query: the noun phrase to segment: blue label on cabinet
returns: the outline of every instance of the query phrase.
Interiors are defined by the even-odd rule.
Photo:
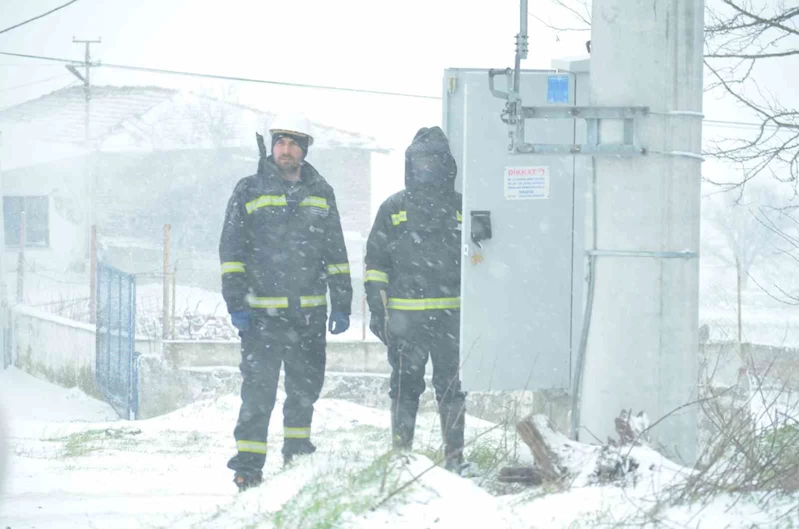
[[[547,103],[569,103],[569,80],[568,76],[561,76],[557,75],[548,77],[547,94]]]

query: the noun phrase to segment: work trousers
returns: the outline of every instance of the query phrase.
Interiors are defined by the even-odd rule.
[[[441,418],[442,432],[447,459],[458,459],[463,448],[465,405],[465,394],[461,389],[459,374],[460,353],[459,340],[460,314],[458,310],[443,310],[405,311],[389,309],[389,334],[388,359],[392,369],[389,392],[392,403],[392,428],[395,448],[411,448],[420,398],[426,387],[424,376],[428,357],[433,361],[432,381]]]
[[[267,452],[267,440],[270,418],[275,404],[281,364],[284,366],[286,398],[283,409],[284,439],[282,452],[286,457],[306,452],[303,447],[309,443],[314,404],[318,399],[323,385],[326,360],[325,310],[311,309],[293,317],[269,316],[264,312],[253,311],[249,327],[242,335],[242,360],[240,367],[243,379],[241,390],[242,403],[234,433],[238,453],[228,463],[228,468],[245,473],[259,473],[264,466]]]

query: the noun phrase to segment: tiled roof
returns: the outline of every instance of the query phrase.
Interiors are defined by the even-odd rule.
[[[20,134],[26,137],[33,137],[50,142],[82,145],[84,140],[85,98],[83,87],[69,87],[51,93],[38,98],[4,110],[0,114],[0,121],[7,122],[5,127],[13,127],[15,135]],[[142,115],[156,106],[175,97],[177,91],[153,87],[109,87],[97,86],[92,88],[90,135],[92,142],[101,141],[123,123]]]
[[[129,87],[93,86],[90,107],[90,139],[93,147],[102,151],[155,150],[254,146],[256,131],[263,132],[263,125],[272,113],[191,93],[158,87]],[[45,142],[63,145],[83,146],[85,134],[85,97],[83,86],[65,88],[13,107],[0,111],[0,127],[10,140],[22,143]],[[374,138],[324,125],[315,122],[315,148],[348,147],[379,151],[385,151]]]

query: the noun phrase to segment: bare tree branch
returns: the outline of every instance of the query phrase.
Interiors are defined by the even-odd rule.
[[[744,112],[753,114],[759,125],[755,130],[740,129],[726,138],[711,140],[705,154],[741,167],[743,178],[733,183],[703,179],[727,190],[741,190],[756,177],[769,177],[790,185],[795,196],[799,197],[799,108],[788,108],[758,82],[765,74],[760,65],[780,61],[789,61],[799,56],[799,6],[794,2],[772,2],[768,0],[705,0],[705,46],[704,63],[710,78],[706,82],[705,91],[727,97]],[[549,0],[577,25],[544,20],[535,14],[530,16],[557,33],[591,30],[591,11],[589,0]],[[786,69],[795,69],[786,63]]]
[[[738,58],[739,59],[753,59],[776,58],[781,58],[799,55],[799,50],[789,50],[784,52],[766,53],[745,54],[735,53],[715,53],[705,54],[705,58],[726,59]]]
[[[750,12],[742,8],[736,1],[730,0],[722,0],[724,4],[739,12],[743,16],[750,18],[757,24],[773,27],[781,30],[787,33],[792,33],[799,36],[799,31],[793,28],[788,27],[782,24],[782,22],[799,14],[799,9],[792,10],[793,14],[788,15],[784,14],[776,17],[765,18]]]

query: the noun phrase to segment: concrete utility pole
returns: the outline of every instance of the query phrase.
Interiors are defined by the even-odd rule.
[[[700,201],[701,125],[703,67],[703,0],[593,0],[590,105],[648,106],[653,113],[637,126],[638,144],[648,148],[647,155],[629,158],[596,157],[596,191],[595,293],[587,345],[580,403],[579,436],[581,440],[616,438],[614,419],[623,408],[646,412],[651,423],[668,416],[648,433],[653,442],[674,458],[693,465],[697,450],[697,406],[698,364],[698,261]],[[599,130],[602,141],[619,140],[623,133],[618,123],[603,122]]]

